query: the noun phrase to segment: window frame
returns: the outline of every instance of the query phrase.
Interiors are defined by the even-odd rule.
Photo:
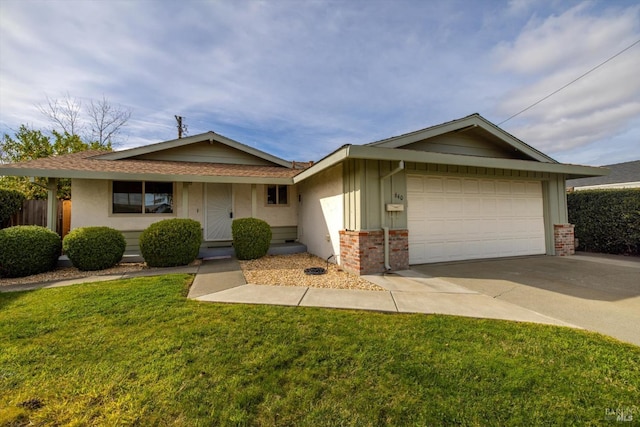
[[[109,180],[109,216],[132,216],[136,217],[143,216],[161,216],[172,217],[176,216],[176,205],[175,201],[176,191],[176,183],[173,181],[163,181],[129,180]],[[141,196],[141,212],[114,212],[114,182],[137,183],[141,183],[142,187]],[[156,183],[171,184],[171,188],[172,212],[146,212],[146,203],[145,199],[146,193],[146,183]]]
[[[264,184],[264,205],[267,207],[288,207],[290,204],[291,193],[290,188],[292,186],[285,184]],[[275,186],[276,198],[276,203],[270,204],[269,201],[269,196],[268,194],[270,186]],[[283,187],[287,188],[286,190],[287,203],[279,203],[280,194],[279,190]]]

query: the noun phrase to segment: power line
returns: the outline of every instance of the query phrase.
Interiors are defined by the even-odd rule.
[[[640,38],[633,43],[609,58],[578,77],[546,96],[506,119],[498,124],[499,126],[517,116],[539,104],[554,95],[576,82],[594,71],[612,60],[623,53],[640,43]]]

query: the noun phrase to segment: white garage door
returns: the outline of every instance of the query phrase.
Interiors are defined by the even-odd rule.
[[[524,255],[545,254],[542,189],[539,181],[463,178],[436,176],[408,175],[407,180],[409,247],[409,260],[411,264]]]

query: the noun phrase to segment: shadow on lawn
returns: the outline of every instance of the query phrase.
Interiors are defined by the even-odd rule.
[[[33,290],[27,290],[23,291],[0,292],[0,311],[11,305],[15,301],[23,297],[29,293],[33,292]]]

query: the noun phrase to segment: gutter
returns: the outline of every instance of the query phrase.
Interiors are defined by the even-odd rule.
[[[391,267],[389,261],[389,229],[386,225],[386,221],[384,195],[384,180],[404,170],[405,165],[403,160],[400,160],[397,168],[385,175],[380,178],[379,186],[380,196],[380,203],[381,225],[384,235],[384,265],[385,271],[390,271]]]

